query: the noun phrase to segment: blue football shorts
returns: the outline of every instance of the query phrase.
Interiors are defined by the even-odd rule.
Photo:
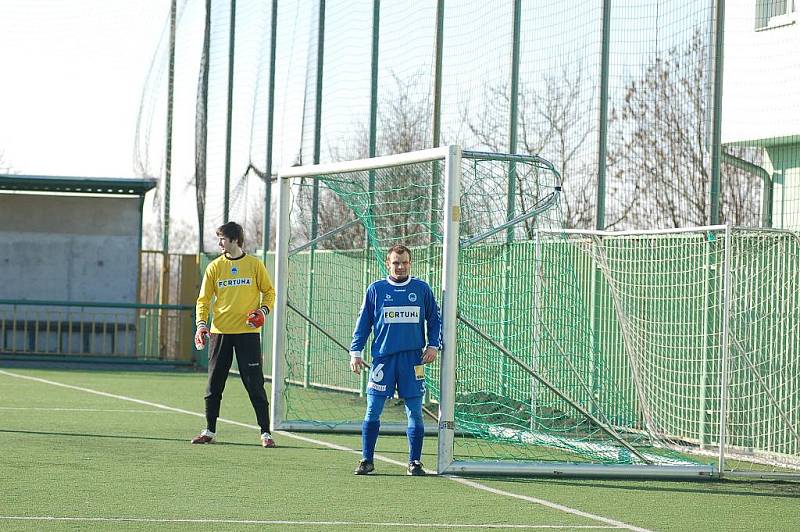
[[[422,357],[422,350],[416,350],[396,353],[385,356],[375,356],[372,360],[372,365],[367,386],[367,394],[392,397],[396,389],[399,397],[404,398],[418,397],[425,394],[425,377],[424,366],[421,361]]]

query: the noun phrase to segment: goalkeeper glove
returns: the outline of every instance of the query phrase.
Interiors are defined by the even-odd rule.
[[[252,328],[258,328],[264,325],[265,319],[269,311],[265,306],[260,307],[260,308],[250,311],[247,316],[246,325]]]
[[[196,332],[194,340],[195,346],[198,351],[204,348],[209,334],[209,330],[204,322],[200,322],[197,326]]]

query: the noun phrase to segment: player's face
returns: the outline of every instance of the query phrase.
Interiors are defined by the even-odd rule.
[[[391,252],[387,258],[387,266],[389,275],[396,279],[402,279],[407,277],[410,275],[411,267],[411,261],[408,253],[403,253],[399,254],[395,252]]]
[[[238,246],[237,242],[231,240],[224,236],[218,235],[218,245],[221,251],[230,254],[235,251]]]

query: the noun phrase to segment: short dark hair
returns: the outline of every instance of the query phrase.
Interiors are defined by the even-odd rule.
[[[244,232],[242,226],[235,222],[230,221],[217,228],[216,233],[217,237],[224,237],[232,241],[236,241],[240,248],[243,246],[244,238]]]
[[[411,257],[411,252],[409,248],[401,244],[397,244],[388,249],[386,256],[388,261],[389,254],[394,253],[400,254],[407,253],[410,261]]]

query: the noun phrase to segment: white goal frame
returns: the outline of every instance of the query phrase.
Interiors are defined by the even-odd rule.
[[[467,318],[458,316],[458,292],[459,250],[474,241],[462,242],[460,232],[461,215],[462,157],[470,158],[470,152],[463,152],[459,146],[452,145],[420,151],[344,162],[285,168],[278,175],[278,207],[275,270],[275,285],[276,295],[272,344],[272,389],[271,420],[273,430],[357,433],[361,428],[360,423],[350,422],[327,426],[311,421],[286,420],[284,393],[287,385],[284,352],[286,344],[289,280],[290,233],[293,181],[301,178],[314,179],[322,175],[383,169],[399,165],[442,161],[443,206],[442,213],[443,236],[441,294],[443,350],[439,359],[440,379],[439,385],[438,426],[427,426],[426,433],[436,432],[438,436],[437,457],[437,473],[442,474],[557,476],[612,478],[710,479],[724,476],[725,448],[718,449],[718,465],[662,464],[655,465],[570,463],[509,461],[483,459],[471,460],[455,459],[455,439],[458,428],[455,423],[457,328],[459,322],[469,328],[473,327]],[[724,260],[726,264],[723,288],[725,292],[725,316],[723,322],[727,325],[727,305],[730,280],[727,270],[730,252],[726,244]],[[396,423],[382,423],[381,433],[405,434],[406,424]],[[721,400],[722,422],[719,428],[723,442],[725,437],[726,385],[723,379]],[[726,242],[730,240],[730,226],[673,230],[677,232],[703,229],[724,231]],[[517,364],[543,385],[549,386],[535,369]],[[601,231],[574,231],[576,233],[620,236],[623,232],[608,233]],[[727,327],[723,334],[722,352],[727,354]],[[498,158],[524,158],[524,156],[496,154]],[[636,234],[661,233],[670,231],[635,231]],[[727,373],[727,361],[723,354],[723,378]],[[514,223],[516,219],[501,225],[503,229]],[[573,407],[590,417],[578,404]],[[343,352],[342,364],[348,363]],[[759,473],[750,476],[765,476]],[[473,329],[480,336],[481,331]],[[485,337],[492,344],[492,338]]]
[[[406,164],[443,161],[445,195],[444,200],[444,229],[441,309],[443,318],[442,328],[443,348],[440,361],[442,374],[450,365],[454,374],[458,258],[460,205],[461,149],[457,144],[443,147],[360,160],[287,168],[278,173],[278,215],[276,231],[275,286],[276,295],[272,344],[272,385],[271,422],[273,430],[360,432],[360,423],[340,424],[332,428],[321,427],[310,422],[288,421],[284,418],[285,407],[283,395],[285,384],[283,357],[285,342],[288,295],[288,274],[291,185],[293,178],[312,178],[324,174],[371,170]],[[406,425],[399,423],[382,423],[381,433],[405,434]],[[453,427],[453,403],[449,401],[449,413],[444,401],[440,405],[439,419],[450,419],[446,426]],[[436,433],[432,428],[426,428],[426,433]]]

